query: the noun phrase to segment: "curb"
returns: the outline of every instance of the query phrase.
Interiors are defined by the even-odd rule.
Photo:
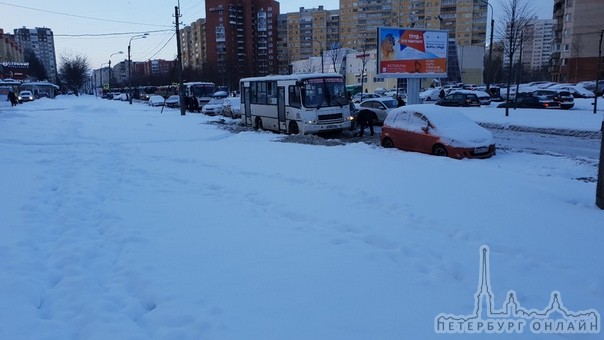
[[[488,129],[499,130],[508,130],[522,132],[538,133],[547,134],[578,137],[593,139],[600,139],[602,135],[601,131],[597,131],[575,130],[571,129],[551,128],[528,127],[526,126],[513,125],[490,123],[477,123],[481,126]]]

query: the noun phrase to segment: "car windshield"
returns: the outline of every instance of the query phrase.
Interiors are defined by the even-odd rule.
[[[391,99],[393,100],[383,100],[382,103],[388,108],[395,108],[399,105],[398,104],[397,100]]]
[[[224,99],[214,98],[215,99],[211,99],[208,103],[208,104],[212,104],[221,105],[224,101]]]
[[[342,78],[328,77],[330,78],[320,78],[308,79],[304,81],[304,85],[302,93],[303,105],[308,108],[316,108],[347,105],[348,101],[345,95],[346,94],[344,82]]]
[[[196,85],[191,85],[191,86],[190,90],[192,95],[199,98],[200,97],[208,97],[212,96],[215,92],[215,86],[212,84],[194,84]]]

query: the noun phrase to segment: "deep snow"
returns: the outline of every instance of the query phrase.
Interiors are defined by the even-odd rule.
[[[596,167],[591,163],[555,156],[501,151],[489,160],[456,160],[389,149],[363,143],[329,146],[277,142],[282,136],[266,132],[232,132],[209,122],[221,119],[169,110],[94,98],[66,96],[54,100],[42,99],[13,108],[0,103],[0,232],[0,339],[447,339],[490,338],[494,335],[445,335],[434,333],[434,319],[439,313],[471,314],[479,275],[480,246],[490,246],[490,278],[496,305],[500,308],[509,290],[515,290],[523,307],[541,309],[548,305],[551,291],[559,291],[567,309],[604,311],[604,271],[601,263],[604,253],[604,212],[594,206]],[[469,109],[463,111],[474,120],[492,123],[598,131],[603,113],[590,114],[588,102],[583,101],[572,111],[511,110],[511,117],[503,117],[503,109]],[[528,329],[509,338],[598,339],[601,335],[534,335]]]

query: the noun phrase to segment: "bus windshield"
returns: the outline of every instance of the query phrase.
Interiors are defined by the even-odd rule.
[[[196,85],[191,85],[190,90],[190,94],[198,98],[203,97],[211,97],[215,92],[215,86],[212,84],[194,84]]]
[[[316,108],[336,106],[342,107],[347,104],[346,89],[342,78],[312,78],[304,81],[304,85],[302,89],[302,98],[304,107],[311,108]]]

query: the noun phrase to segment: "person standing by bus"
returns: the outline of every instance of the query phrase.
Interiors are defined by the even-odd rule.
[[[364,132],[366,127],[369,127],[370,131],[370,135],[373,136],[374,134],[374,130],[373,126],[374,122],[377,118],[376,114],[372,111],[368,109],[360,109],[362,110],[358,111],[357,117],[359,126],[359,131],[358,135],[359,137],[363,137],[364,136]]]

